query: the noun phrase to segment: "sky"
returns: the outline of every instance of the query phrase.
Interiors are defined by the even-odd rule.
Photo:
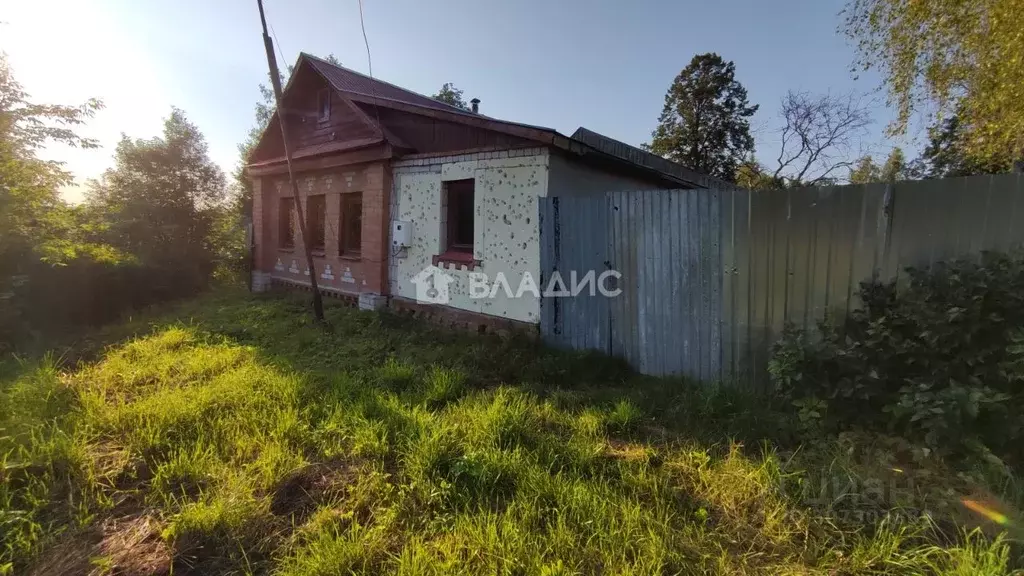
[[[874,121],[863,147],[883,158],[895,144],[915,151],[915,140],[893,140],[883,135],[891,115],[873,72],[855,78],[850,69],[854,54],[851,44],[837,29],[844,0],[719,0],[715,2],[640,0],[363,0],[363,15],[374,76],[429,96],[447,81],[481,101],[481,112],[493,117],[554,128],[569,135],[580,125],[634,145],[648,141],[662,108],[667,87],[695,54],[712,51],[736,63],[736,78],[747,88],[749,101],[761,106],[752,123],[759,159],[770,163],[778,150],[778,105],[788,90],[866,94]],[[96,96],[106,107],[80,132],[100,140],[100,150],[47,149],[46,156],[65,161],[78,183],[64,192],[71,202],[82,199],[82,184],[111,166],[113,150],[122,135],[147,138],[157,135],[172,106],[180,107],[207,137],[211,158],[229,173],[238,163],[237,146],[254,123],[254,106],[267,70],[256,0],[36,0],[29,2],[0,1],[0,50],[6,52],[15,75],[36,103],[76,104]],[[323,56],[333,53],[348,67],[364,73],[370,72],[361,29],[358,0],[264,0],[267,18],[283,63],[293,64],[301,51]]]

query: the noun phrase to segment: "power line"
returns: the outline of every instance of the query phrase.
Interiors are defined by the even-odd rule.
[[[276,36],[276,33],[271,23],[269,27],[277,49],[277,51],[282,61],[287,65],[287,61],[284,56],[283,49],[281,44]]]
[[[360,23],[368,60],[368,70],[371,81],[370,85],[371,89],[371,95],[373,98],[373,103],[378,131],[383,139],[383,133],[379,116],[375,86],[375,82],[372,70],[372,61],[370,49],[365,28],[362,0],[357,0],[359,9]]]
[[[277,37],[272,23],[268,23],[269,29],[274,42],[275,46],[280,57],[282,62],[283,62],[287,65],[287,61],[285,58],[282,45],[279,41]]]

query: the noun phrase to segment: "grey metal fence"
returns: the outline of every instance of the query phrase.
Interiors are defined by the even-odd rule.
[[[546,341],[564,347],[599,350],[624,358],[645,374],[682,374],[701,379],[721,379],[753,388],[762,385],[770,346],[787,322],[810,328],[827,314],[845,315],[855,303],[859,283],[876,275],[884,279],[898,278],[904,268],[992,250],[1008,250],[1024,244],[1024,174],[761,192],[741,190],[672,190],[611,192],[601,196],[544,198],[540,203],[542,272],[547,280],[556,270],[568,283],[573,270],[580,278],[586,271],[612,269],[621,272],[621,295],[611,299],[585,292],[573,298],[544,298],[541,307],[541,332]]]

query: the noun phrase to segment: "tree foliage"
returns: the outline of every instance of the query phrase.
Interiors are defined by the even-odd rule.
[[[963,146],[963,129],[959,115],[953,115],[929,130],[929,142],[918,161],[919,165],[918,169],[922,177],[937,178],[968,176],[980,174],[995,174],[1007,172],[1012,168],[1011,164],[1006,158],[997,156],[979,157],[965,153]]]
[[[652,134],[652,141],[647,147],[650,151],[706,174],[729,181],[735,180],[737,168],[754,149],[754,140],[750,133],[749,119],[758,109],[758,105],[749,105],[746,90],[735,78],[735,66],[732,61],[726,62],[715,52],[695,55],[688,66],[682,70],[668,89],[658,126]]]
[[[225,179],[223,173],[208,157],[208,147],[202,135],[180,109],[173,109],[165,122],[162,136],[149,139],[134,139],[124,136],[115,151],[114,164],[93,187],[88,200],[106,222],[105,238],[108,243],[139,258],[143,263],[173,266],[193,270],[202,277],[213,271],[217,250],[212,242],[215,221],[219,218],[225,196]]]
[[[863,184],[885,182],[890,183],[911,178],[910,169],[906,161],[902,148],[896,147],[891,152],[883,165],[876,164],[870,155],[861,157],[853,168],[851,168],[848,180],[852,184]]]
[[[44,259],[59,263],[68,252],[74,213],[61,199],[59,189],[73,181],[73,177],[60,162],[40,159],[37,154],[46,145],[54,143],[83,148],[96,148],[96,140],[79,136],[75,130],[103,107],[99,100],[90,100],[79,106],[49,105],[33,103],[11,72],[5,55],[0,52],[0,295],[5,292],[4,285],[30,261]]]
[[[444,83],[439,92],[432,96],[434,99],[465,110],[470,110],[469,106],[464,99],[463,91],[457,88],[451,83]]]
[[[758,191],[781,190],[786,188],[786,182],[782,179],[773,177],[770,171],[768,170],[752,156],[739,165],[736,172],[734,183],[744,188]]]
[[[768,368],[780,398],[806,408],[812,407],[824,426],[840,430],[855,426],[886,430],[923,443],[937,452],[1000,458],[1018,465],[1024,460],[1024,340],[1024,298],[1024,262],[1019,255],[987,253],[980,258],[939,263],[928,269],[910,268],[899,283],[873,280],[862,283],[858,296],[863,306],[851,312],[841,326],[824,324],[816,338],[789,327],[774,348]]]
[[[192,294],[207,283],[215,266],[226,263],[241,252],[229,242],[238,235],[223,204],[224,178],[219,169],[209,161],[203,137],[178,109],[172,112],[162,137],[149,140],[123,139],[115,151],[115,165],[94,188],[85,204],[71,207],[60,198],[59,188],[73,180],[60,162],[41,160],[36,153],[46,144],[55,143],[80,147],[95,147],[98,143],[75,132],[102,105],[93,99],[80,106],[43,105],[32,103],[12,74],[5,59],[0,56],[0,349],[20,346],[49,331],[63,331],[76,324],[90,324],[111,320],[124,310],[171,298]]]
[[[880,70],[898,116],[889,128],[894,133],[904,133],[912,116],[917,112],[941,120],[958,115],[956,136],[961,150],[970,161],[978,163],[1006,163],[1024,157],[1024,36],[1021,32],[1021,16],[1024,12],[1024,0],[850,0],[844,12],[844,28],[847,35],[857,43],[859,68]]]

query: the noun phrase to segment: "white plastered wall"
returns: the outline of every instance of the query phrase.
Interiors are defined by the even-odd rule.
[[[475,179],[474,259],[481,264],[474,272],[484,272],[493,283],[500,271],[506,278],[513,294],[517,292],[525,272],[529,272],[541,291],[539,229],[537,199],[549,195],[599,194],[619,190],[646,190],[670,187],[657,179],[623,175],[550,153],[545,147],[399,161],[393,164],[392,220],[413,222],[412,246],[391,254],[389,276],[391,295],[415,300],[417,288],[412,279],[432,263],[433,256],[443,253],[444,208],[443,181]],[[540,318],[540,300],[528,292],[510,299],[504,289],[497,290],[494,298],[475,299],[470,296],[469,270],[462,266],[456,269],[444,268],[455,280],[449,287],[449,307],[537,324]]]
[[[525,273],[529,272],[535,282],[540,282],[540,258],[537,198],[547,194],[549,153],[544,147],[401,161],[393,164],[392,220],[413,222],[412,246],[397,252],[392,251],[390,273],[391,295],[415,300],[417,288],[412,279],[431,264],[433,257],[443,252],[444,209],[443,182],[471,178],[475,180],[474,205],[474,258],[481,264],[473,271],[484,273],[493,282],[500,272],[507,280],[513,293],[517,291]],[[492,298],[470,298],[469,271],[464,265],[455,269],[444,267],[455,280],[449,287],[449,307],[530,323],[539,323],[540,300],[528,292],[518,298],[509,298],[503,288]]]

